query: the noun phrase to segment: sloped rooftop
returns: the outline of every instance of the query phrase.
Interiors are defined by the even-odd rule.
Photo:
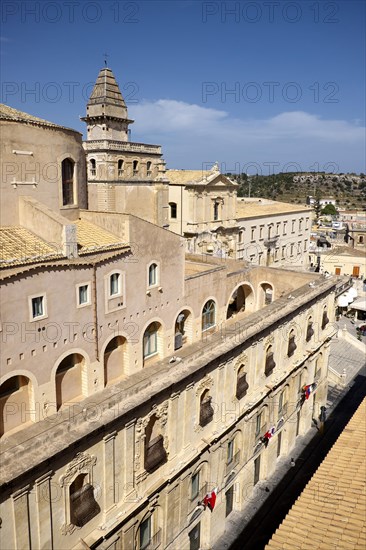
[[[236,218],[246,218],[271,215],[295,212],[293,213],[304,212],[311,214],[312,210],[308,207],[275,201],[262,200],[260,199],[256,201],[247,201],[239,199],[238,198],[236,210]]]
[[[50,260],[64,257],[62,251],[56,245],[48,243],[27,229],[19,226],[12,226],[10,227],[4,227],[0,228],[0,268],[12,266],[25,263],[31,263],[44,259]]]
[[[122,246],[123,244],[117,236],[97,225],[83,219],[75,222],[77,229],[77,242],[79,247],[79,253],[84,254],[97,249],[101,249],[105,250],[110,249],[114,249]]]
[[[126,108],[126,105],[113,73],[111,69],[106,67],[100,70],[95,84],[88,102],[88,104],[110,104]]]
[[[34,116],[24,112],[18,110],[4,104],[0,104],[0,120],[8,121],[12,121],[26,123],[35,125],[61,129],[71,131],[77,134],[81,133],[73,129],[62,126]]]
[[[365,489],[366,459],[366,400],[365,398],[330,451],[265,548],[269,550],[287,550],[316,548],[327,550],[331,548],[348,549],[362,549],[366,547],[366,493]]]

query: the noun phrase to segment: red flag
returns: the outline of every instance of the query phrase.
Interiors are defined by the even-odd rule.
[[[207,493],[203,500],[203,504],[206,508],[206,505],[210,510],[212,512],[215,506],[218,489],[216,488],[211,491],[212,492]]]

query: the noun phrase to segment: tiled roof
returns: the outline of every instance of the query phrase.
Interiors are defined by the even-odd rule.
[[[209,177],[212,173],[211,171],[195,170],[167,170],[165,174],[166,178],[168,178],[171,184],[177,184],[196,183],[200,182],[205,178]]]
[[[307,212],[311,213],[311,211],[308,207],[295,205],[287,203],[283,203],[278,201],[250,201],[246,202],[240,199],[237,201],[236,214],[236,218],[245,218],[256,217],[261,215],[263,216],[276,214],[289,213]]]
[[[79,254],[89,253],[98,249],[106,250],[118,248],[125,244],[115,235],[97,225],[94,224],[86,220],[79,220],[75,222],[77,229],[77,242],[79,247]]]
[[[125,108],[126,106],[120,90],[113,73],[111,69],[107,68],[102,68],[99,73],[87,105],[96,104],[113,104]]]
[[[25,263],[32,263],[41,260],[49,260],[63,257],[63,253],[57,246],[49,244],[35,235],[30,231],[22,227],[16,226],[0,228],[0,268],[8,267]]]
[[[310,548],[327,550],[335,548],[360,550],[366,548],[366,478],[366,400],[365,398],[330,451],[265,548],[269,550],[279,549],[284,550],[306,549]]]
[[[4,104],[0,104],[0,120],[8,120],[27,123],[55,128],[72,131],[72,132],[79,133],[76,130],[62,126],[56,124],[29,114],[10,107]]]

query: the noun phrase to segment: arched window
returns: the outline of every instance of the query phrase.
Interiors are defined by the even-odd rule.
[[[151,168],[152,164],[151,161],[147,161],[146,167],[147,169],[147,176],[150,176],[151,174]]]
[[[92,485],[87,482],[88,474],[79,474],[69,487],[70,507],[70,523],[78,527],[82,527],[100,512],[100,508],[94,497],[94,489]]]
[[[124,161],[121,159],[119,159],[118,162],[118,177],[122,177],[124,172]]]
[[[95,176],[96,174],[96,161],[93,157],[91,160],[90,158],[89,164],[90,170],[90,174],[91,176]]]
[[[139,164],[137,160],[134,160],[133,163],[133,175],[137,175],[138,173],[138,168]]]
[[[190,311],[184,310],[177,316],[175,324],[174,343],[174,350],[180,349],[183,345],[192,340],[192,321]]]
[[[245,396],[249,387],[246,378],[245,366],[241,365],[237,373],[236,394],[236,399],[240,399]]]
[[[312,317],[309,317],[307,326],[306,337],[306,342],[310,342],[314,334],[313,323]]]
[[[322,330],[324,330],[329,322],[329,320],[327,312],[327,308],[326,305],[323,311],[322,320],[322,325],[321,323]]]
[[[64,206],[69,205],[74,205],[74,162],[68,158],[62,161],[62,203]]]
[[[289,334],[288,344],[288,348],[287,353],[288,357],[291,357],[294,353],[297,348],[297,346],[295,342],[295,337],[296,337],[294,329],[292,329]]]
[[[204,331],[214,326],[216,321],[215,318],[215,302],[212,300],[208,300],[204,306],[202,313],[202,330]]]
[[[75,400],[81,399],[83,395],[82,388],[82,379],[83,369],[85,361],[82,355],[74,353],[69,355],[62,360],[56,372],[56,397],[57,409],[58,409],[65,404]]]
[[[268,376],[271,374],[276,365],[275,361],[274,360],[274,355],[272,346],[270,344],[266,350],[265,370],[265,375]]]
[[[150,287],[154,286],[158,284],[158,265],[155,263],[153,263],[149,265],[148,272],[148,286]]]
[[[208,389],[202,393],[200,400],[200,405],[199,424],[202,428],[212,421],[214,413],[214,411],[211,404],[212,398],[210,394]]]
[[[126,347],[126,340],[121,336],[116,336],[110,341],[106,347],[104,354],[104,371],[105,385],[123,376],[124,372],[125,361]]]
[[[170,209],[170,218],[175,219],[177,218],[177,204],[175,202],[171,202],[169,203]]]
[[[13,429],[27,424],[31,419],[28,412],[32,409],[32,399],[31,382],[27,377],[21,376],[13,376],[0,385],[0,436]]]
[[[156,521],[154,521],[156,514],[152,514],[145,518],[140,524],[138,531],[138,538],[139,542],[137,547],[136,545],[136,550],[152,550],[156,549],[160,546],[161,542],[161,536],[162,530],[157,528]]]
[[[164,445],[164,438],[160,431],[159,423],[155,415],[153,415],[148,424],[145,431],[145,441],[144,464],[145,470],[151,472],[167,461],[167,454]]]
[[[143,338],[143,355],[144,359],[145,359],[158,353],[158,337],[159,323],[154,322],[149,325],[145,331]]]

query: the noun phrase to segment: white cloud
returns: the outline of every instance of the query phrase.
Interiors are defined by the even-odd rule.
[[[271,162],[281,164],[274,171],[280,171],[287,162],[296,162],[304,170],[311,170],[313,165],[318,165],[320,170],[328,163],[332,162],[339,166],[339,171],[365,171],[365,128],[359,126],[357,122],[350,122],[343,120],[326,120],[319,116],[302,111],[283,112],[273,117],[261,120],[233,118],[228,112],[186,103],[181,101],[161,99],[153,102],[147,101],[129,107],[130,113],[136,121],[133,128],[133,140],[161,143],[169,167],[186,168],[199,168],[204,163],[218,159],[226,165],[228,170],[233,170],[236,163],[244,164],[254,162],[264,165]]]

